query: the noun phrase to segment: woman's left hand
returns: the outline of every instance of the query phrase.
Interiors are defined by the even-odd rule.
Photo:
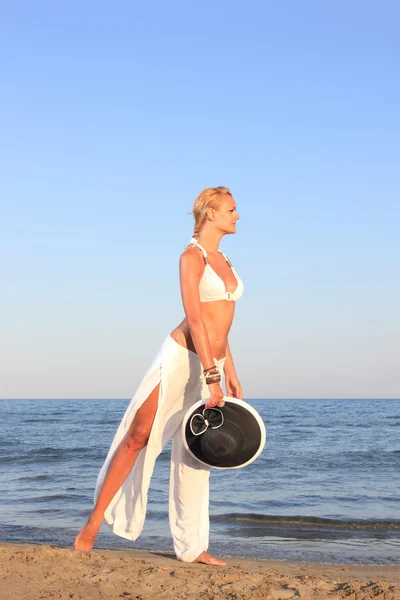
[[[238,399],[242,399],[242,388],[236,376],[236,375],[227,376],[226,374],[225,379],[225,380],[227,395],[229,397],[233,397]]]

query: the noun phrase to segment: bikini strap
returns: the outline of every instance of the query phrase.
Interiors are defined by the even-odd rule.
[[[227,262],[231,268],[232,269],[233,269],[233,265],[232,264],[226,255],[220,250],[219,251],[224,257]]]
[[[203,247],[199,244],[196,238],[192,237],[190,241],[190,245],[192,245],[196,246],[200,248],[203,254],[204,260],[207,265],[208,263],[208,258],[207,253]]]

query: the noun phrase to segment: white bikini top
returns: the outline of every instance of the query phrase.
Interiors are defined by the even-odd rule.
[[[203,247],[199,244],[196,238],[192,238],[189,244],[199,247],[202,251],[205,262],[205,266],[203,274],[199,284],[200,300],[202,302],[208,302],[220,300],[227,300],[235,302],[241,297],[244,288],[243,284],[226,255],[219,250],[229,265],[237,281],[237,286],[234,292],[228,292],[222,279],[213,269],[208,262],[208,258],[207,253]]]

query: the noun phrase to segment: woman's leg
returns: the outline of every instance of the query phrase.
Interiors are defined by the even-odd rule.
[[[203,465],[194,459],[186,449],[183,442],[180,423],[172,438],[169,508],[170,526],[177,558],[185,562],[199,562],[216,565],[226,566],[226,562],[209,554],[207,550],[209,542],[209,485],[210,467]],[[185,409],[189,407],[201,398],[204,400],[209,397],[209,390],[201,373],[201,366],[198,356],[190,353],[191,370],[193,374],[198,372],[198,377],[193,377],[194,385],[188,385],[185,391]],[[224,359],[220,360],[213,359],[222,372],[224,364]]]
[[[226,562],[207,553],[209,541],[209,484],[210,468],[202,465],[191,456],[184,446],[182,439],[181,428],[173,436],[171,457],[169,513],[171,531],[173,538],[175,552],[178,559],[184,562],[198,562],[215,565],[226,566]]]
[[[95,506],[86,524],[76,537],[74,545],[76,549],[88,551],[93,547],[94,541],[102,523],[105,510],[131,471],[140,452],[147,444],[157,410],[160,383],[153,390],[137,411],[133,420],[127,432],[115,452],[109,466]]]

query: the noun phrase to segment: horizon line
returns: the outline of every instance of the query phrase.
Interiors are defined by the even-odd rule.
[[[255,396],[244,399],[244,401],[249,400],[265,400],[269,401],[272,400],[400,400],[400,397],[325,397],[320,397],[322,396],[314,397],[271,397]],[[37,400],[42,401],[46,400],[69,401],[81,401],[85,400],[94,401],[112,401],[110,400],[125,401],[132,400],[132,397],[128,398],[118,397],[89,397],[85,398],[75,397],[51,397],[45,398],[41,397],[23,398],[17,397],[19,398],[0,398],[0,401],[11,401],[15,400],[20,401],[32,401]]]

